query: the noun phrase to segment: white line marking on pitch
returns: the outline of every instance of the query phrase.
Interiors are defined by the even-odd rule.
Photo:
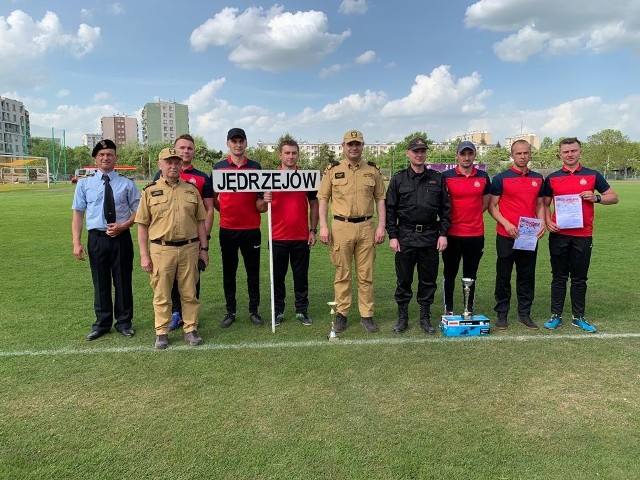
[[[206,343],[197,347],[191,347],[183,344],[170,346],[167,352],[176,351],[182,352],[187,351],[238,350],[292,348],[317,347],[336,347],[354,345],[362,346],[371,345],[401,345],[438,343],[473,342],[496,341],[505,342],[542,341],[573,340],[608,340],[617,339],[640,338],[640,333],[621,333],[617,334],[598,333],[594,334],[572,334],[504,336],[498,335],[463,337],[448,338],[444,337],[435,337],[413,338],[403,337],[368,339],[349,339],[343,338],[336,341],[321,340],[253,343],[227,344]],[[138,345],[125,347],[68,348],[44,350],[34,350],[0,351],[0,357],[55,356],[120,353],[155,352],[153,346]]]

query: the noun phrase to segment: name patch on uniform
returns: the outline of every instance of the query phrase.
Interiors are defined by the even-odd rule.
[[[335,176],[333,177],[337,179],[340,178],[345,178],[345,173],[343,172],[336,172]]]
[[[369,177],[374,178],[375,177],[374,174],[370,173],[366,173],[362,176],[367,177]]]
[[[151,196],[153,197],[158,196],[162,196],[163,194],[163,190],[155,190],[151,192]]]

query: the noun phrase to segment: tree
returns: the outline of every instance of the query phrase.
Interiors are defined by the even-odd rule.
[[[490,175],[494,175],[506,169],[510,166],[510,154],[509,150],[503,147],[498,147],[496,146],[485,153],[485,154],[482,158],[482,162],[486,164],[486,170]]]
[[[588,137],[583,147],[583,153],[582,162],[587,166],[600,170],[606,175],[612,170],[624,169],[632,147],[629,138],[620,131],[612,129],[606,129]]]

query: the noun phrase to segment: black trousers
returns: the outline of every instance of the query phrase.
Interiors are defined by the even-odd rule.
[[[120,331],[132,327],[133,309],[132,278],[134,253],[130,231],[126,230],[116,237],[110,237],[104,231],[90,230],[88,234],[88,253],[94,289],[94,307],[96,319],[92,329],[104,332],[110,331],[115,317],[115,328]],[[113,301],[112,297],[112,286],[115,293]]]
[[[307,240],[272,240],[273,269],[274,289],[274,306],[276,312],[284,312],[286,295],[285,280],[289,264],[291,264],[293,279],[296,312],[302,312],[307,311],[309,305],[308,294],[308,276],[310,257],[310,249]]]
[[[259,278],[261,242],[261,234],[260,229],[238,230],[219,228],[219,238],[222,256],[223,278],[223,285],[227,312],[236,314],[236,277],[239,260],[238,250],[242,254],[247,277],[247,287],[249,299],[249,312],[257,314],[260,301]]]
[[[172,313],[178,312],[182,312],[181,304],[181,300],[179,292],[177,278],[174,282],[171,293],[172,305]],[[200,299],[199,298],[200,292],[200,276],[198,276],[198,280],[196,284],[196,298]]]
[[[551,293],[551,312],[562,316],[566,292],[566,284],[569,277],[571,278],[571,285],[570,294],[573,317],[584,317],[585,309],[587,285],[587,279],[592,249],[592,237],[580,237],[551,233],[549,237],[549,248],[552,272]]]
[[[418,275],[417,302],[420,305],[430,306],[433,302],[436,289],[436,281],[438,272],[439,258],[439,254],[435,246],[421,247],[409,247],[401,245],[401,251],[395,254],[395,264],[397,280],[397,286],[395,294],[395,299],[398,304],[408,304],[412,298],[413,271],[417,268]]]
[[[484,252],[484,236],[465,237],[455,236],[447,236],[448,242],[447,247],[442,253],[444,282],[443,283],[445,311],[449,312],[453,312],[454,302],[453,300],[455,288],[456,278],[458,274],[460,262],[462,259],[463,267],[462,278],[469,278],[476,280],[479,264]],[[473,311],[476,283],[474,282],[470,289],[469,302],[469,309]]]
[[[513,250],[514,239],[500,235],[496,235],[496,249],[497,253],[495,295],[496,304],[494,310],[499,314],[509,312],[511,296],[511,276],[514,264],[516,268],[516,290],[519,315],[530,315],[535,292],[535,273],[537,253],[537,246],[535,251]]]

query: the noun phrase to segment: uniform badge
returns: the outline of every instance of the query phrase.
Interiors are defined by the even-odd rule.
[[[583,186],[587,184],[587,183],[586,179],[582,178],[579,183]]]
[[[161,196],[163,195],[163,190],[155,190],[151,192],[151,195],[152,197]]]
[[[479,188],[481,186],[479,181],[476,180],[473,185],[475,186],[473,187]]]
[[[531,184],[533,187],[537,187],[538,185],[537,181],[536,180],[532,180]]]
[[[196,183],[196,179],[192,177],[192,178],[189,179],[188,182],[189,183],[193,184],[195,186],[197,182]]]
[[[333,177],[337,179],[340,178],[345,178],[345,173],[343,172],[336,172],[335,176]]]

